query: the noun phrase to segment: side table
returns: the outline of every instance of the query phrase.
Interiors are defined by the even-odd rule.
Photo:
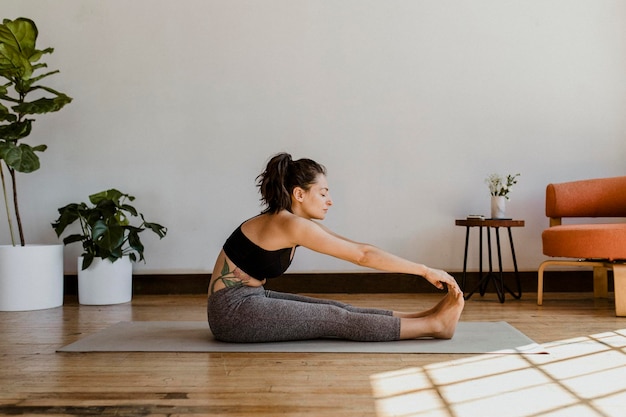
[[[470,298],[476,291],[480,292],[482,297],[485,293],[488,282],[492,280],[500,303],[504,303],[506,290],[516,299],[521,298],[522,293],[512,236],[511,227],[524,227],[524,220],[502,219],[457,219],[455,223],[458,226],[462,226],[466,227],[466,232],[463,271],[461,288],[466,294],[466,285],[467,261],[470,229],[473,227],[479,227],[479,281],[474,289],[465,295],[466,300]],[[504,282],[499,230],[500,226],[507,228],[514,269],[517,288],[517,293],[513,292]],[[495,229],[499,270],[499,275],[494,274],[492,264],[491,229]],[[483,276],[483,257],[482,253],[483,243],[483,228],[487,229],[488,254],[489,264],[489,272]]]

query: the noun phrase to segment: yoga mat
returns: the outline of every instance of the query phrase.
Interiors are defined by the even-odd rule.
[[[346,353],[512,353],[547,353],[543,348],[507,322],[459,322],[454,337],[450,340],[426,339],[407,340],[390,342],[358,342],[335,339],[321,339],[302,341],[262,343],[226,343],[215,340],[206,322],[174,321],[135,321],[119,323],[58,349],[58,352],[297,352]]]

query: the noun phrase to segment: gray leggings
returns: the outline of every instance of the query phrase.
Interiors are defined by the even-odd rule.
[[[400,319],[392,316],[392,312],[387,310],[360,308],[339,302],[270,291],[260,287],[243,286],[236,288],[225,288],[210,295],[207,309],[209,325],[216,339],[226,342],[248,343],[314,339],[331,337],[359,341],[385,341],[398,340],[400,336]]]

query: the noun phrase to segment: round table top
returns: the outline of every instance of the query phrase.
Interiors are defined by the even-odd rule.
[[[474,227],[523,227],[525,223],[524,220],[504,219],[494,219],[490,218],[482,219],[473,219],[458,219],[454,222],[457,226]]]

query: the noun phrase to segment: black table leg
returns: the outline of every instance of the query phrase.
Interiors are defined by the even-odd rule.
[[[470,228],[468,225],[466,228],[465,246],[464,255],[463,271],[462,280],[462,291],[465,291],[466,285],[466,278],[468,250],[469,240]]]
[[[483,276],[483,250],[482,252],[483,246],[483,228],[481,225],[479,228],[479,276],[478,274],[479,279],[479,283],[482,282]],[[481,295],[483,294],[482,292]]]
[[[493,280],[497,295],[501,303],[504,303],[505,299],[505,295],[503,274],[502,261],[500,241],[499,230],[498,226],[495,229],[496,236],[497,250],[498,257],[499,275],[497,279],[494,273],[494,280]]]
[[[479,281],[472,291],[467,294],[463,299],[468,300],[478,289],[482,297],[485,293],[485,289],[490,278],[490,274],[483,275],[483,257],[482,253],[483,241],[483,228],[481,225],[479,228]],[[465,282],[466,270],[466,261],[468,245],[469,227],[466,234],[466,244],[464,265],[463,284],[463,290],[465,293],[465,288],[466,280]],[[488,244],[490,264],[490,270],[491,268],[491,249],[489,237],[489,228],[487,228]]]
[[[509,240],[512,256],[514,267],[515,276],[517,287],[517,295],[511,290],[505,286],[506,290],[516,299],[520,299],[522,295],[521,283],[520,281],[516,258],[513,242],[511,228],[507,227],[508,231]]]
[[[487,227],[486,233],[487,233],[488,252],[489,270],[488,274],[481,280],[481,284],[480,291],[481,296],[485,296],[484,295],[486,291],[487,285],[493,274],[492,257],[491,237],[490,232],[491,227]],[[481,273],[482,276],[482,270]]]

